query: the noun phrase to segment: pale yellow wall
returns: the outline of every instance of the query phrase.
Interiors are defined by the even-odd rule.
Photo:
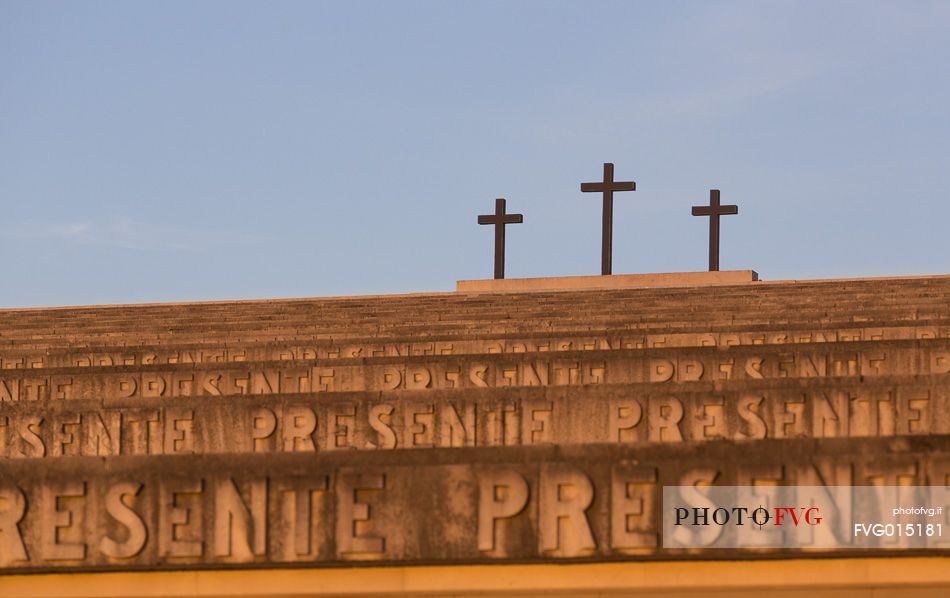
[[[374,596],[397,595],[424,596],[497,596],[564,595],[599,596],[644,595],[669,597],[728,596],[770,596],[819,598],[845,596],[883,597],[950,596],[950,558],[916,557],[908,558],[884,558],[668,563],[623,563],[571,565],[505,565],[487,566],[347,568],[127,573],[86,573],[0,576],[0,596],[24,597],[57,596],[68,598],[138,596],[199,596],[203,597],[248,596]]]

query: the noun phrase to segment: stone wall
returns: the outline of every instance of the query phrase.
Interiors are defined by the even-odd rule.
[[[635,559],[753,559],[796,555],[795,550],[751,549],[708,551],[662,549],[662,486],[747,485],[950,486],[950,277],[748,285],[696,288],[443,295],[0,311],[0,566],[4,572],[302,565],[613,561]],[[937,554],[941,548],[894,550],[894,554]]]

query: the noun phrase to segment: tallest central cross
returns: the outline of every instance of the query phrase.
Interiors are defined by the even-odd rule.
[[[602,275],[610,275],[612,271],[612,232],[613,210],[613,191],[636,191],[636,182],[614,182],[614,165],[610,163],[603,163],[603,182],[581,183],[580,188],[582,192],[601,192],[603,196],[602,271]]]

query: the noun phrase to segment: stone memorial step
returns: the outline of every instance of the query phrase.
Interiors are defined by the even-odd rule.
[[[150,306],[57,310],[16,310],[0,312],[0,328],[8,335],[21,328],[23,332],[29,331],[30,321],[34,320],[39,328],[49,330],[53,321],[80,327],[76,317],[86,318],[90,325],[100,327],[104,325],[132,326],[146,319],[157,323],[163,320],[163,313],[181,313],[186,320],[169,319],[163,325],[174,326],[203,317],[218,323],[223,315],[235,326],[241,326],[241,312],[263,313],[272,319],[262,320],[256,316],[257,325],[276,322],[273,317],[281,302],[235,302],[230,304],[192,305],[174,308],[157,308]],[[497,314],[499,304],[516,314],[518,302],[531,304],[536,311],[550,313],[559,301],[568,306],[577,306],[579,297],[583,296],[602,311],[624,301],[636,303],[637,309],[649,313],[648,298],[629,291],[628,296],[614,294],[593,294],[589,293],[567,293],[570,297],[540,298],[531,294],[495,296],[495,301],[483,304],[489,314]],[[401,309],[391,310],[390,319],[405,323],[407,313],[423,313],[432,316],[425,322],[431,322],[440,315],[439,309],[465,311],[471,314],[463,321],[476,321],[475,306],[461,302],[453,295],[427,297],[434,305],[427,305],[424,310],[418,299]],[[338,321],[341,317],[356,321],[366,320],[365,308],[354,308],[343,300],[336,306],[332,300],[311,300],[312,306],[325,305],[326,321]],[[690,305],[691,310],[697,311],[697,307],[707,303],[715,304],[718,310],[727,309],[727,304],[714,301],[717,289],[704,289],[705,295],[699,296],[689,293],[681,293],[679,302]],[[827,297],[808,296],[797,306],[793,297],[787,297],[762,307],[814,307],[818,302],[823,309],[836,307]],[[867,293],[867,299],[874,302],[868,306],[887,304],[887,294],[877,289]],[[660,302],[667,313],[682,313],[683,309],[670,297],[665,297]],[[756,306],[749,298],[749,289],[740,287],[737,297],[740,306]],[[943,288],[943,292],[935,292],[932,299],[937,307],[946,307],[946,298],[950,290]],[[301,321],[318,316],[320,310],[303,313]],[[400,300],[379,298],[375,301],[382,305]],[[787,293],[800,290],[794,285],[789,285]],[[575,308],[563,315],[580,315]],[[840,285],[835,291],[841,293],[848,286]],[[841,297],[852,302],[854,297],[846,295]],[[377,317],[379,324],[387,320]],[[116,319],[115,314],[127,314]],[[358,306],[367,305],[364,300]],[[307,302],[296,302],[306,306]]]
[[[727,347],[655,348],[645,351],[628,349],[476,355],[430,355],[403,357],[346,358],[306,361],[187,363],[134,366],[96,366],[61,368],[0,370],[0,402],[87,399],[107,400],[130,397],[177,397],[235,395],[251,396],[295,392],[333,393],[337,392],[539,386],[583,386],[647,383],[670,386],[683,382],[842,377],[847,378],[942,374],[950,371],[950,339],[924,339],[916,340],[868,341]]]
[[[172,345],[51,347],[39,348],[23,347],[24,343],[16,344],[17,349],[0,349],[0,369],[40,369],[50,367],[119,366],[150,365],[170,363],[245,362],[293,360],[326,360],[342,358],[405,357],[432,355],[477,355],[503,353],[529,353],[583,350],[638,349],[711,346],[722,347],[749,345],[792,345],[806,343],[841,343],[866,340],[872,341],[950,338],[950,320],[944,326],[909,326],[893,325],[796,329],[756,326],[752,332],[739,327],[700,328],[698,332],[626,331],[611,331],[601,334],[557,334],[548,332],[525,335],[510,334],[496,335],[471,334],[420,340],[416,337],[387,340],[375,338],[352,338],[341,341],[228,342],[178,343]],[[733,328],[729,331],[719,331],[723,328]]]
[[[286,393],[258,396],[191,397],[174,399],[141,397],[0,403],[0,459],[208,454],[357,451],[550,445],[563,446],[613,444],[644,446],[655,444],[746,443],[765,439],[878,438],[890,441],[907,436],[950,434],[950,375],[887,376],[878,378],[805,378],[790,384],[788,380],[744,380],[724,385],[717,382],[682,383],[672,387],[649,384],[601,385],[579,389],[563,386],[450,390],[419,390],[323,394]]]
[[[883,443],[871,439],[759,440],[754,451],[742,444],[559,447],[551,446],[415,451],[334,451],[317,459],[307,454],[130,457],[109,459],[56,459],[37,467],[32,459],[0,461],[0,518],[3,541],[0,564],[5,572],[219,568],[286,565],[442,564],[502,561],[535,562],[553,558],[567,562],[671,558],[670,549],[662,550],[663,486],[759,486],[766,504],[770,485],[835,486],[933,486],[941,505],[949,498],[938,490],[950,480],[950,436],[928,436]],[[839,556],[856,542],[851,529],[816,528],[811,520],[801,541],[816,547],[717,549],[718,559]],[[891,540],[870,552],[876,555],[927,553],[947,548],[948,538],[943,534],[920,534],[916,540]],[[710,558],[700,550],[678,550],[675,558]],[[694,507],[713,505],[696,494]]]
[[[168,344],[218,341],[245,342],[262,342],[282,340],[341,340],[351,338],[445,338],[471,336],[485,337],[510,334],[597,333],[642,330],[649,333],[765,330],[778,327],[819,328],[898,325],[907,326],[946,326],[950,321],[950,315],[912,314],[902,318],[893,317],[893,313],[886,310],[879,313],[838,317],[823,312],[819,318],[803,312],[792,312],[782,317],[770,316],[735,318],[706,317],[694,320],[681,319],[656,322],[634,317],[599,320],[588,319],[565,321],[548,319],[542,323],[518,320],[493,322],[479,326],[460,326],[441,324],[428,326],[404,325],[383,328],[376,326],[366,329],[356,327],[342,328],[321,328],[310,326],[240,330],[223,325],[205,331],[127,330],[115,329],[109,332],[82,334],[66,331],[48,330],[41,334],[32,334],[30,339],[0,338],[0,348],[34,348],[71,346]]]
[[[0,572],[324,565],[612,560],[708,557],[708,551],[661,551],[662,486],[889,485],[950,486],[950,277],[898,279],[756,283],[707,287],[423,295],[21,310],[0,310]],[[789,548],[724,550],[722,559],[837,554],[820,546],[807,552]],[[909,547],[928,555],[948,544],[950,525],[945,536]],[[850,530],[823,530],[818,535],[844,542]]]

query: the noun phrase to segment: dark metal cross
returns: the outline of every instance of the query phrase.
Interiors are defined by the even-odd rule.
[[[709,216],[709,271],[719,271],[719,251],[720,223],[719,219],[721,215],[734,215],[738,214],[738,205],[720,205],[720,192],[717,188],[710,190],[710,206],[692,206],[692,216]]]
[[[495,225],[494,273],[494,279],[504,279],[505,254],[505,224],[518,224],[523,222],[523,214],[506,214],[506,200],[498,197],[495,201],[495,215],[478,215],[478,224],[483,225]]]
[[[608,275],[612,274],[612,237],[613,191],[636,191],[636,182],[617,182],[613,181],[614,173],[614,165],[610,163],[603,163],[603,181],[598,183],[581,183],[581,192],[603,192],[602,235],[602,275]]]

